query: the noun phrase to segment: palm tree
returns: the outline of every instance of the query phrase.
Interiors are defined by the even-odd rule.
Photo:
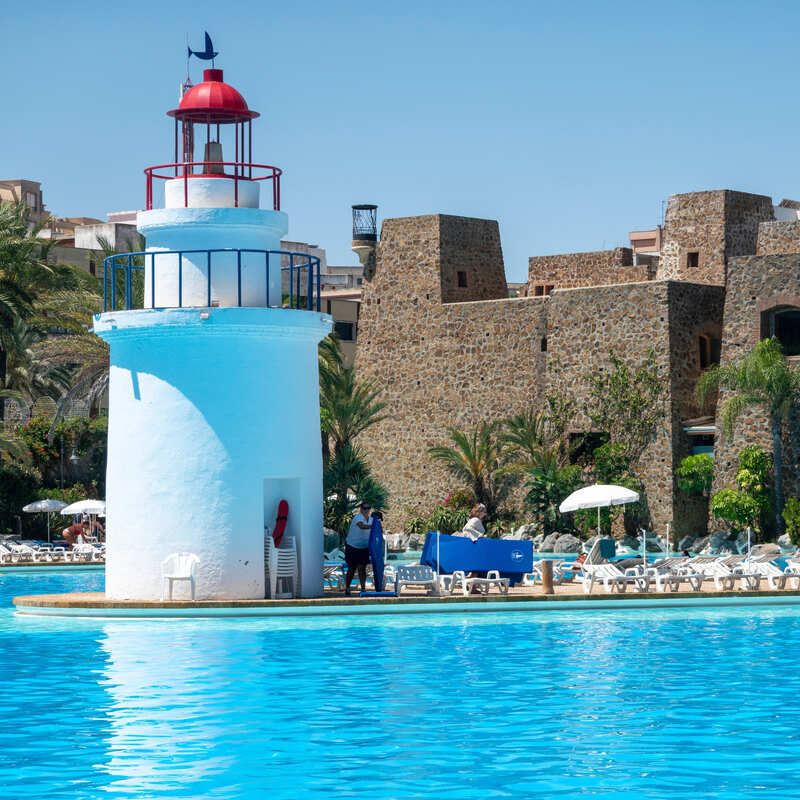
[[[24,441],[17,437],[16,435],[7,433],[4,428],[0,425],[0,463],[5,459],[14,460],[27,465],[31,463],[31,453]],[[7,399],[12,399],[17,401],[24,407],[27,405],[24,397],[17,392],[6,390],[0,390],[0,401]]]
[[[81,402],[87,403],[90,409],[95,407],[108,389],[109,377],[109,348],[107,343],[92,333],[86,333],[82,335],[66,335],[51,337],[35,345],[35,359],[41,370],[48,374],[66,373],[69,377],[68,387],[57,402],[56,411],[52,420],[51,433],[60,420],[71,413],[77,404]]]
[[[371,381],[357,379],[355,369],[351,367],[343,367],[340,363],[332,368],[322,367],[320,377],[320,397],[323,426],[323,433],[332,440],[336,450],[349,444],[366,429],[382,421],[386,416],[381,414],[387,404],[377,399],[382,390]]]
[[[428,452],[431,459],[443,465],[445,469],[471,489],[477,501],[485,504],[490,514],[495,513],[499,505],[505,497],[516,479],[504,469],[508,456],[499,432],[498,422],[483,423],[468,433],[453,427],[448,427],[448,432],[454,446],[438,446],[430,448]]]
[[[338,340],[334,335],[330,335],[319,344],[320,402],[325,516],[327,525],[337,530],[341,530],[348,514],[353,510],[358,500],[367,500],[377,511],[385,508],[388,492],[371,475],[363,450],[354,444],[354,440],[367,429],[385,418],[382,413],[387,404],[378,400],[380,389],[370,381],[357,379],[355,370],[344,366]]]
[[[76,267],[68,265],[51,265],[47,263],[47,253],[54,242],[37,238],[43,223],[29,231],[27,209],[23,203],[0,203],[0,390],[10,387],[30,396],[34,390],[50,394],[64,378],[63,374],[47,375],[32,360],[36,343],[54,334],[72,333],[76,335],[86,335],[92,314],[100,308],[100,284],[96,279]],[[0,405],[0,420],[5,406]]]
[[[792,411],[800,401],[800,372],[789,367],[780,342],[775,338],[761,340],[748,354],[734,363],[723,365],[715,365],[701,375],[697,385],[698,400],[703,405],[709,392],[721,387],[733,392],[725,401],[721,410],[722,427],[728,437],[732,435],[738,418],[747,408],[757,405],[763,406],[769,415],[773,445],[773,460],[776,531],[780,534],[783,530],[782,512],[784,507],[782,437],[783,424],[788,421]]]
[[[357,445],[348,444],[337,449],[335,453],[325,460],[323,472],[323,494],[326,499],[325,510],[326,525],[342,533],[347,515],[354,511],[359,502],[367,502],[376,510],[383,510],[386,506],[388,493],[384,487],[373,478],[364,453]]]
[[[530,463],[537,459],[548,438],[548,429],[546,414],[531,407],[506,420],[503,425],[502,440],[513,454],[514,460],[511,467],[520,471],[527,469]]]
[[[37,279],[48,267],[41,257],[43,241],[36,238],[37,228],[29,235],[27,210],[24,203],[0,203],[0,391],[7,387],[7,370],[9,353],[14,341],[13,330],[19,319],[25,320],[33,315]]]

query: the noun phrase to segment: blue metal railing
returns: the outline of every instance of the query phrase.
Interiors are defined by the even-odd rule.
[[[212,253],[236,254],[236,306],[242,307],[242,278],[243,268],[251,274],[254,266],[252,257],[245,259],[250,263],[242,264],[242,254],[260,254],[264,259],[264,282],[266,306],[275,305],[291,308],[320,311],[320,258],[308,254],[277,250],[219,248],[165,251],[145,251],[117,254],[104,259],[103,293],[105,311],[128,310],[145,307],[143,293],[140,306],[134,297],[133,284],[133,274],[141,270],[143,278],[147,268],[150,272],[150,308],[199,307],[196,303],[183,305],[184,256],[190,256],[195,270],[205,254],[205,293],[206,307],[212,306]],[[163,305],[156,304],[156,287],[157,261],[167,256],[170,267],[174,268],[177,255],[177,304]],[[270,273],[276,266],[281,276],[280,298],[271,298],[277,302],[270,304]],[[288,273],[288,303],[283,291],[283,273]],[[117,278],[120,271],[124,274],[123,287],[118,286]],[[118,308],[117,295],[124,291],[124,299]],[[230,270],[230,259],[226,258],[223,266]],[[306,290],[305,296],[300,293],[304,283]],[[288,258],[288,267],[282,264]],[[272,263],[273,257],[277,259],[277,264]]]

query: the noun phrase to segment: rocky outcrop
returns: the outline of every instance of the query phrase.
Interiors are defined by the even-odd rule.
[[[538,538],[537,533],[539,526],[532,523],[530,524],[525,524],[516,529],[514,533],[516,538],[527,540],[534,540]]]
[[[539,551],[542,552],[555,552],[555,546],[561,534],[557,532],[554,532],[544,537],[540,544]]]
[[[558,553],[579,553],[582,551],[583,547],[581,540],[569,533],[561,534],[555,542],[553,552]]]

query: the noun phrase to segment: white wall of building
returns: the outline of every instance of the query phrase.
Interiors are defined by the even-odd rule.
[[[297,536],[301,575],[299,592],[303,597],[322,594],[322,497],[317,344],[331,329],[330,319],[322,314],[287,309],[217,308],[107,313],[96,317],[95,331],[111,345],[111,362],[107,492],[108,523],[106,593],[110,599],[158,600],[161,593],[161,562],[173,552],[195,552],[200,558],[197,586],[197,599],[254,599],[264,597],[263,526],[274,526],[277,503],[284,498],[290,502],[289,532]]]

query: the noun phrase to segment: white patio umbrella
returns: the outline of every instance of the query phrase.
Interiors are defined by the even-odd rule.
[[[101,500],[85,499],[71,504],[62,508],[61,515],[73,515],[78,514],[97,515],[105,513],[105,502]]]
[[[639,494],[625,487],[614,485],[595,484],[575,491],[560,504],[559,509],[562,513],[584,509],[597,508],[598,536],[600,535],[600,508],[636,502],[639,500]]]
[[[54,499],[44,499],[27,504],[22,509],[23,512],[32,513],[47,513],[47,537],[49,543],[51,539],[50,530],[51,514],[64,508],[67,504],[62,501]]]

